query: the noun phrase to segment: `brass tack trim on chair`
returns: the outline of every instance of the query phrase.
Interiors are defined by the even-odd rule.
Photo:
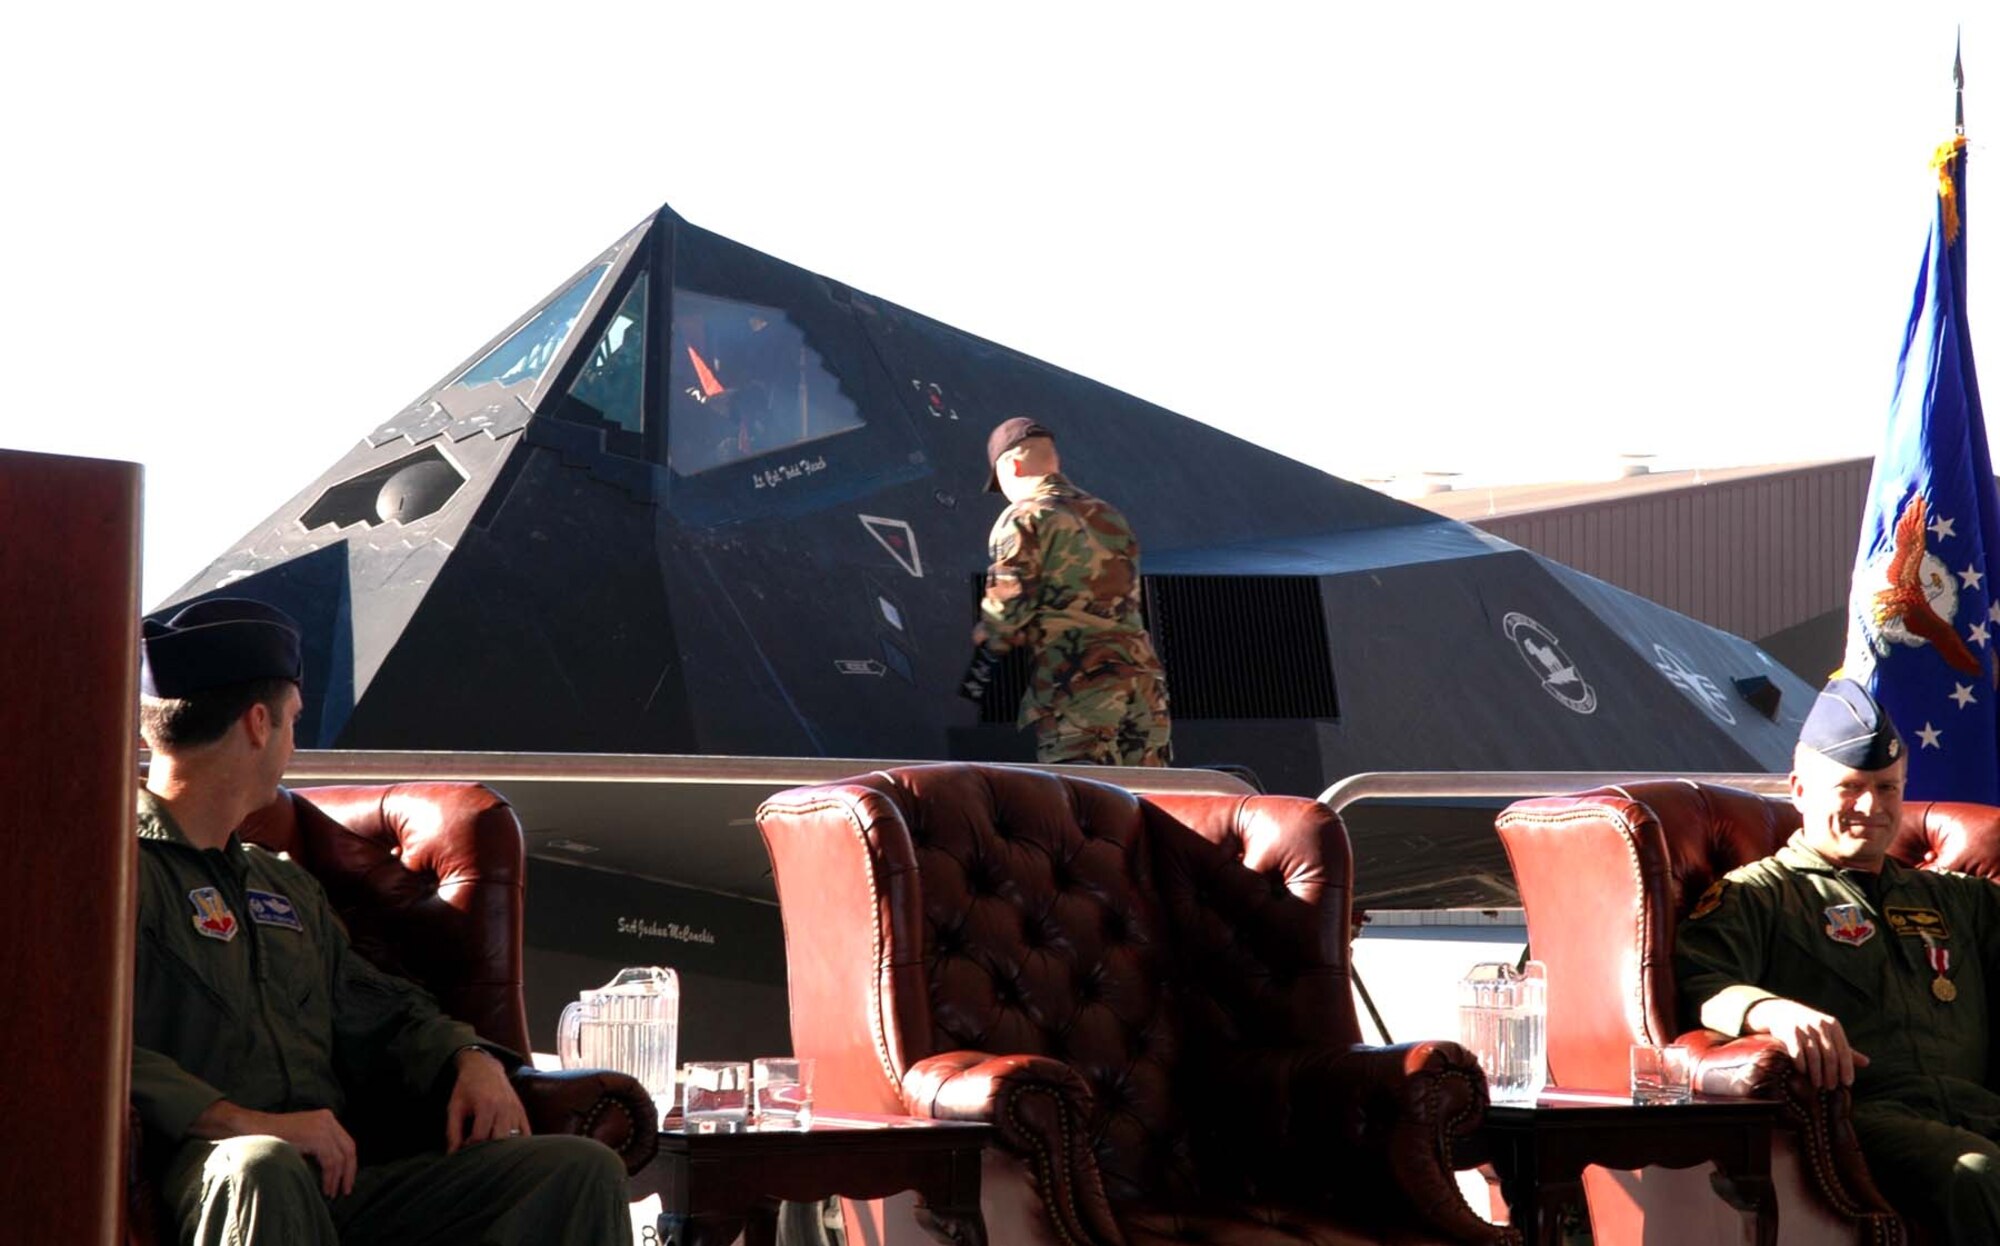
[[[1476,1082],[1470,1073],[1462,1069],[1446,1069],[1435,1079],[1428,1079],[1424,1095],[1431,1100],[1429,1118],[1437,1119],[1437,1100],[1442,1097],[1439,1088],[1444,1078],[1455,1078],[1465,1083],[1467,1093],[1463,1097],[1465,1106],[1445,1121],[1442,1131],[1442,1149],[1445,1167],[1450,1171],[1458,1171],[1452,1140],[1473,1117],[1479,1113],[1486,1099],[1483,1078]],[[1517,1226],[1494,1226],[1496,1231],[1492,1240],[1505,1246],[1518,1246],[1524,1239]],[[1448,1190],[1460,1209],[1471,1215],[1477,1215],[1458,1188],[1452,1185]]]
[[[615,1111],[627,1116],[626,1141],[618,1152],[622,1157],[632,1152],[639,1144],[639,1133],[636,1120],[623,1102],[607,1096],[601,1096],[584,1121],[584,1136],[597,1137],[597,1129],[607,1113]]]
[[[1050,1217],[1064,1246],[1089,1246],[1088,1242],[1073,1236],[1070,1230],[1071,1221],[1081,1228],[1084,1219],[1074,1200],[1075,1191],[1071,1183],[1059,1181],[1056,1175],[1056,1158],[1050,1155],[1045,1146],[1037,1145],[1033,1148],[1035,1180],[1046,1203],[1063,1211],[1064,1217]],[[1028,1094],[1045,1095],[1054,1104],[1058,1131],[1058,1147],[1066,1160],[1072,1148],[1069,1113],[1061,1096],[1045,1089],[1033,1088],[1006,1095],[1008,1118],[1018,1136],[1024,1139],[1036,1137],[1040,1132],[1028,1126],[1020,1117],[1020,1105]],[[1057,1185],[1061,1186],[1062,1202],[1056,1201]]]

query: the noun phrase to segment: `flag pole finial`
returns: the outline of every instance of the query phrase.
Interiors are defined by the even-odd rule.
[[[1962,136],[1964,132],[1964,75],[1962,63],[1962,23],[1955,32],[1955,41],[1953,75],[1955,86],[1955,134]]]

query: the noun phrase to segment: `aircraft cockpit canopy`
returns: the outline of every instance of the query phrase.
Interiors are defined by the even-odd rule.
[[[554,299],[542,311],[485,354],[451,384],[457,389],[470,389],[490,383],[509,388],[538,380],[558,356],[582,311],[612,266],[607,262],[594,265]]]
[[[823,439],[862,426],[864,421],[857,407],[801,331],[782,310],[676,288],[671,332],[668,463],[677,476],[695,475],[738,460]]]

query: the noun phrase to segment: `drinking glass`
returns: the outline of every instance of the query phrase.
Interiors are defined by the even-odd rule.
[[[1692,1099],[1692,1049],[1681,1045],[1656,1046],[1636,1043],[1630,1050],[1631,1096],[1639,1104],[1685,1103]]]
[[[785,1058],[765,1057],[754,1060],[754,1110],[759,1128],[810,1128],[812,1117],[814,1060],[810,1058]]]
[[[688,1062],[684,1067],[682,1091],[683,1113],[687,1128],[694,1132],[727,1132],[742,1128],[747,1121],[751,1066],[741,1061]]]

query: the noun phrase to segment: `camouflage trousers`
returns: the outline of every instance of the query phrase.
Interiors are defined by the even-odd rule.
[[[1038,761],[1049,764],[1072,763],[1137,766],[1168,766],[1171,762],[1171,724],[1164,678],[1155,673],[1128,669],[1064,681],[1044,690],[1040,678],[1031,686],[1023,716],[1032,722],[1036,735]]]

